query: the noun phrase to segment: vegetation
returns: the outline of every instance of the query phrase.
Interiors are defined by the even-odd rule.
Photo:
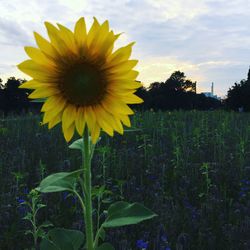
[[[194,109],[199,110],[223,109],[232,110],[250,111],[250,68],[249,70],[247,80],[241,80],[240,83],[235,83],[228,91],[226,99],[222,101],[215,98],[207,97],[203,94],[196,94],[196,87],[197,83],[186,78],[184,72],[176,71],[164,82],[152,82],[148,88],[141,88],[137,91],[137,95],[143,98],[144,102],[139,108],[145,110],[153,109],[154,110],[190,110]],[[29,110],[35,111],[40,109],[41,104],[37,103],[33,103],[28,100],[28,96],[31,90],[19,89],[18,86],[26,80],[18,79],[14,77],[10,77],[4,85],[0,78],[0,110],[6,115],[9,113],[15,113],[26,112]],[[138,108],[136,105],[134,108]]]
[[[138,112],[132,118],[134,127],[139,129],[111,139],[104,134],[93,160],[94,205],[96,209],[94,215],[94,220],[99,218],[98,213],[109,206],[110,201],[125,200],[130,202],[139,201],[159,215],[155,219],[136,226],[108,230],[105,237],[118,249],[141,249],[145,248],[154,250],[167,249],[249,249],[250,219],[250,114],[245,114],[221,111],[195,111],[153,112]],[[36,234],[39,225],[47,225],[48,220],[50,226],[83,230],[83,224],[80,205],[75,197],[66,192],[46,195],[36,198],[42,206],[46,205],[48,209],[41,209],[36,215],[36,225],[31,229],[31,221],[22,219],[33,214],[28,204],[32,204],[29,191],[36,187],[45,176],[58,171],[72,171],[79,168],[81,161],[78,153],[68,149],[58,126],[50,132],[44,127],[40,126],[41,117],[32,115],[15,116],[0,120],[0,176],[1,180],[0,193],[0,245],[2,249],[31,249],[34,241],[40,241],[44,234]],[[25,236],[22,232],[35,232]],[[101,220],[105,220],[105,213],[100,216]],[[48,229],[44,226],[42,232]]]

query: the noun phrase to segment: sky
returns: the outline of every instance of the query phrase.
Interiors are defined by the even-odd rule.
[[[133,41],[137,42],[133,48],[132,59],[139,59],[137,69],[140,73],[137,79],[143,82],[146,87],[153,82],[165,81],[174,71],[179,70],[184,72],[187,78],[197,82],[198,92],[209,92],[213,81],[216,94],[223,97],[234,83],[246,78],[250,63],[250,0],[125,0],[10,0],[0,0],[0,76],[4,81],[11,76],[30,79],[17,70],[16,65],[28,58],[24,51],[23,46],[36,46],[33,35],[33,30],[47,37],[44,22],[60,23],[72,29],[76,21],[81,17],[84,16],[89,28],[95,16],[100,23],[109,20],[111,29],[116,33],[123,32],[118,41],[116,47],[124,46]]]

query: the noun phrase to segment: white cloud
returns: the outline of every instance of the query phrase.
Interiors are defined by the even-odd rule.
[[[0,39],[1,61],[0,76],[16,73],[13,66],[26,58],[22,46],[34,44],[33,31],[46,35],[46,30],[43,22],[47,20],[55,23],[59,22],[71,28],[80,16],[85,16],[89,28],[95,15],[102,22],[107,19],[110,21],[110,27],[117,33],[124,32],[115,47],[122,46],[132,41],[136,41],[133,52],[133,58],[140,58],[138,69],[141,71],[140,78],[147,83],[166,80],[171,73],[176,70],[183,70],[189,78],[196,81],[205,88],[213,81],[218,84],[217,92],[225,92],[236,80],[240,80],[246,76],[248,68],[250,51],[250,32],[249,28],[250,18],[249,12],[250,0],[236,0],[232,1],[224,0],[217,1],[213,0],[112,0],[33,0],[28,2],[19,0],[0,0],[1,13],[0,22]]]
[[[181,0],[177,1],[173,0],[168,1],[164,0],[148,0],[148,2],[153,8],[157,15],[157,12],[162,19],[162,20],[177,19],[178,21],[185,22],[194,18],[198,16],[200,16],[206,13],[209,9],[205,2],[206,1],[185,0]]]

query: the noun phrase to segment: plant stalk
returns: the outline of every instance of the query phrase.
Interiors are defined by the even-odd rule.
[[[94,249],[93,242],[93,230],[92,209],[92,194],[91,173],[91,158],[90,145],[88,128],[86,127],[85,127],[83,139],[84,145],[84,149],[82,153],[83,159],[83,170],[85,189],[85,211],[84,215],[85,219],[85,227],[86,241],[87,250],[92,250]]]

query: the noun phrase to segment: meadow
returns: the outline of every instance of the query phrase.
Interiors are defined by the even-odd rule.
[[[117,250],[141,249],[158,250],[174,249],[183,250],[250,249],[250,114],[220,111],[190,111],[156,112],[138,112],[131,118],[134,130],[127,131],[123,136],[117,134],[112,138],[102,134],[102,138],[97,147],[93,162],[93,180],[95,187],[105,186],[106,191],[102,196],[100,206],[104,209],[111,201],[124,200],[134,202],[139,201],[159,215],[155,218],[137,225],[124,227],[108,231],[106,240],[113,244]],[[69,149],[61,133],[59,126],[50,131],[44,126],[40,126],[41,116],[29,115],[15,116],[0,120],[0,250],[31,249],[32,241],[30,234],[24,235],[30,227],[29,222],[22,219],[27,213],[28,208],[19,202],[27,199],[27,193],[38,185],[44,177],[54,172],[78,169],[81,159],[78,151]],[[48,220],[55,226],[83,230],[83,221],[79,205],[76,199],[65,192],[52,194],[42,195],[41,200],[47,206],[38,212],[39,223]]]

